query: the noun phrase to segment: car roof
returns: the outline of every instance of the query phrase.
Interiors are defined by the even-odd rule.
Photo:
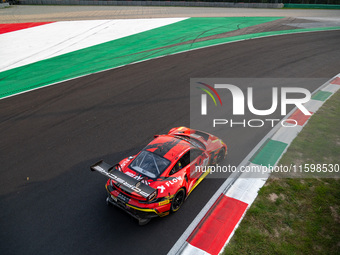
[[[178,159],[178,156],[187,151],[191,148],[193,147],[190,143],[184,139],[182,139],[179,137],[175,137],[171,135],[159,135],[144,148],[146,150],[152,152],[169,160],[172,162]]]

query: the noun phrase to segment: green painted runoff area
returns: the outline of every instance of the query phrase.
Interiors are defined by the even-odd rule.
[[[235,41],[268,36],[273,35],[312,31],[340,29],[340,27],[305,29],[266,32],[214,39],[184,44],[179,44],[193,40],[224,33],[280,19],[280,17],[224,17],[220,18],[191,18],[172,24],[140,33],[69,53],[20,67],[5,71],[0,73],[0,98],[2,98],[22,92],[85,75],[137,62],[180,52],[203,47]]]
[[[155,49],[197,39],[203,37],[215,35],[279,19],[277,18],[269,18],[255,17],[253,18],[191,18],[165,26],[154,29],[87,48],[13,69],[0,73],[0,98],[13,94],[84,75],[152,58],[168,54],[169,49],[166,50],[162,49],[155,50]]]

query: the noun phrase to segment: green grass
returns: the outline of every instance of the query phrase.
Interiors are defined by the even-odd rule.
[[[281,178],[271,177],[260,191],[255,201],[246,214],[235,234],[222,254],[340,254],[340,182],[338,178],[310,178],[306,179],[296,178]],[[312,117],[307,125],[293,142],[279,163],[283,165],[313,163],[325,163],[340,164],[340,91],[330,98],[318,112]]]
[[[310,120],[308,124],[303,129],[296,139],[291,144],[288,151],[282,158],[279,164],[288,165],[292,164],[300,165],[306,163],[311,163],[315,164],[324,163],[329,163],[333,164],[340,163],[340,92],[338,92],[329,99]]]

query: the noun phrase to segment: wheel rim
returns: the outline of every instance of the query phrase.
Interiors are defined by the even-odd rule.
[[[177,211],[179,209],[183,202],[184,196],[184,192],[181,190],[175,197],[173,201],[173,206],[172,206],[174,211]]]

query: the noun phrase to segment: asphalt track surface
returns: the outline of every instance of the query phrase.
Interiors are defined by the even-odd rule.
[[[152,220],[148,225],[141,227],[130,217],[120,210],[105,205],[105,177],[89,171],[89,166],[100,158],[112,163],[137,152],[151,140],[154,134],[167,132],[171,127],[189,125],[189,79],[196,77],[275,78],[321,78],[325,81],[339,72],[340,60],[340,31],[329,31],[279,36],[245,41],[206,48],[131,65],[72,80],[56,85],[9,98],[0,101],[1,170],[0,203],[0,254],[166,254],[225,179],[206,179],[196,189],[178,212],[165,218]],[[266,127],[257,129],[238,128],[230,130],[230,138],[227,142],[230,150],[227,162],[236,166],[265,135],[270,130]],[[265,95],[257,93],[254,101],[266,101]],[[311,92],[321,84],[306,84]]]

